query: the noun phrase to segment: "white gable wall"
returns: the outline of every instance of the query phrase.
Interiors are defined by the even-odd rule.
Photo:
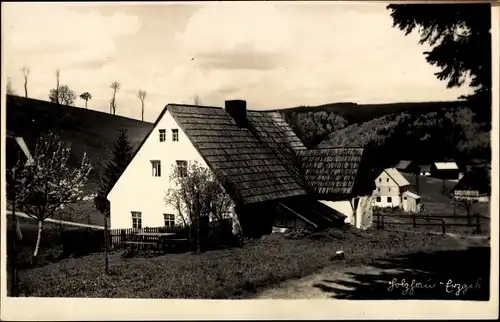
[[[402,189],[398,185],[393,179],[385,170],[375,179],[375,187],[373,202],[375,206],[382,207],[396,207],[400,205],[401,201],[401,197]]]
[[[162,117],[120,178],[108,196],[110,203],[111,216],[110,221],[111,229],[119,229],[132,228],[132,222],[131,211],[137,211],[142,213],[142,227],[155,227],[164,226],[164,213],[176,215],[176,223],[182,223],[175,208],[170,205],[166,205],[164,199],[166,191],[174,186],[170,179],[171,170],[177,160],[196,161],[205,166],[208,166],[168,111]],[[161,177],[153,176],[151,160],[161,160]],[[179,142],[172,142],[172,129],[179,129]],[[166,129],[166,141],[159,142],[159,129]]]

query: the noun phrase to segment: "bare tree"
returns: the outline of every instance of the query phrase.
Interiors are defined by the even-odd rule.
[[[233,202],[222,186],[213,174],[211,170],[201,165],[197,162],[192,162],[185,168],[173,168],[171,173],[170,180],[175,183],[175,188],[168,189],[165,195],[165,203],[174,207],[178,211],[178,216],[182,221],[184,225],[195,225],[198,230],[200,218],[212,217],[215,220],[221,220],[225,218],[234,206]]]
[[[25,166],[18,163],[15,167],[16,178],[8,189],[14,189],[18,207],[29,216],[38,221],[38,235],[33,257],[38,256],[44,220],[53,216],[59,210],[70,204],[84,200],[90,200],[94,196],[86,196],[83,190],[92,167],[85,153],[79,166],[75,168],[70,168],[69,163],[72,154],[69,142],[64,142],[56,135],[51,132],[40,137],[36,146],[33,160],[29,166]]]
[[[55,97],[56,101],[55,102],[56,104],[60,104],[61,103],[60,100],[59,90],[60,88],[60,71],[58,68],[56,71],[56,80]]]
[[[115,81],[113,81],[110,87],[113,89],[113,94],[111,103],[112,113],[114,115],[116,115],[116,93],[120,90],[121,86],[121,85],[119,82]]]
[[[24,78],[24,82],[25,96],[27,99],[28,95],[28,90],[27,88],[28,80],[30,72],[30,68],[26,66],[25,65],[22,69],[23,74]]]
[[[198,94],[196,94],[193,98],[193,104],[198,106],[203,103],[201,101],[201,100]]]
[[[148,93],[144,90],[139,90],[137,94],[137,97],[140,99],[141,103],[141,120],[144,121],[144,102],[146,98],[147,94]]]
[[[7,95],[15,95],[15,91],[13,90],[11,78],[9,77],[7,78],[6,91]]]
[[[85,109],[87,109],[87,104],[88,100],[92,99],[92,95],[88,92],[85,92],[80,95],[80,98],[85,101]]]
[[[467,223],[470,224],[471,224],[471,212],[473,208],[473,205],[477,203],[478,201],[475,199],[468,197],[463,197],[459,199],[456,200],[458,201],[460,206],[466,211],[467,219]]]

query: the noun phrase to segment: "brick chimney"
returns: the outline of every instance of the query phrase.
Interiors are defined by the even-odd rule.
[[[246,127],[247,125],[247,118],[246,101],[244,100],[228,100],[226,101],[225,102],[225,109],[230,115],[234,120],[239,127]]]

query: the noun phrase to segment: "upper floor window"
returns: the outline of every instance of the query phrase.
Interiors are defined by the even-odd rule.
[[[389,182],[389,178],[386,178],[386,182]]]
[[[382,180],[382,178],[379,178],[379,182],[383,181]]]
[[[178,142],[179,140],[179,133],[178,129],[172,129],[172,141],[174,142]]]
[[[182,177],[186,177],[187,175],[187,161],[183,160],[178,160],[177,163],[177,167],[179,172],[179,176]]]
[[[131,212],[132,220],[132,228],[137,229],[141,229],[142,227],[142,216],[141,212],[133,211]]]
[[[175,225],[175,215],[173,214],[164,214],[164,223],[165,227],[174,227]]]
[[[161,162],[158,160],[151,160],[152,168],[152,176],[156,177],[160,177],[161,175]]]
[[[166,130],[164,129],[159,129],[159,141],[161,142],[165,142],[166,140]]]

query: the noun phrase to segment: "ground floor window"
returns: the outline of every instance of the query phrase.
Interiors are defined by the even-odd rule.
[[[132,213],[131,211],[132,219],[132,228],[137,229],[141,229],[142,227],[142,216],[141,212],[139,212],[133,211]]]
[[[376,202],[381,202],[381,197],[376,197]]]
[[[391,203],[392,201],[392,197],[387,197],[387,202]]]
[[[164,223],[165,227],[174,227],[175,225],[175,215],[173,214],[164,214]]]

